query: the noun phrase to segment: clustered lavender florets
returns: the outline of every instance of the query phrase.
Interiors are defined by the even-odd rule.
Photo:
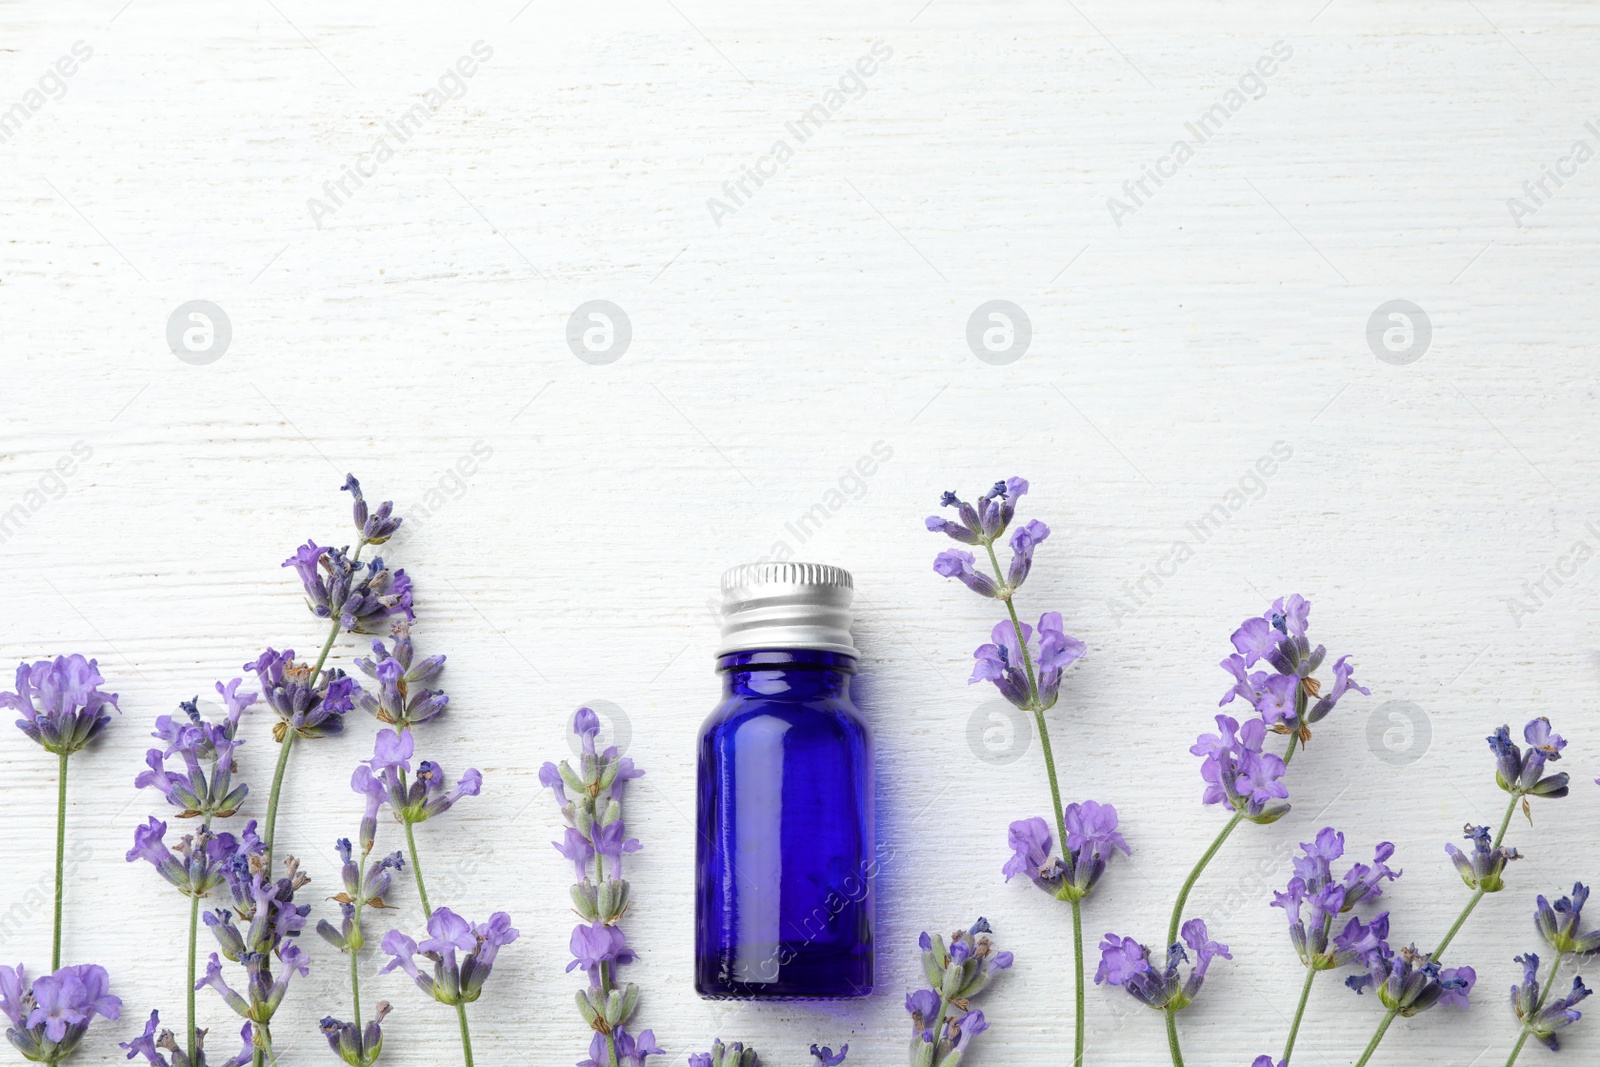
[[[1381,881],[1397,879],[1402,873],[1389,868],[1386,861],[1394,855],[1394,844],[1385,841],[1376,846],[1373,864],[1355,863],[1341,878],[1334,878],[1330,865],[1344,853],[1344,835],[1331,827],[1321,829],[1313,842],[1301,843],[1302,855],[1293,859],[1294,872],[1283,893],[1275,893],[1272,906],[1284,909],[1289,924],[1291,940],[1303,964],[1317,971],[1346,966],[1374,948],[1388,933],[1388,913],[1381,913],[1368,925],[1353,915],[1343,929],[1335,934],[1333,929],[1339,916],[1351,912],[1358,904],[1369,903],[1382,895]]]
[[[0,965],[0,1011],[11,1021],[6,1036],[22,1055],[30,1061],[55,1065],[72,1054],[82,1041],[93,1018],[100,1016],[112,1021],[120,1018],[121,1000],[109,992],[109,976],[103,967],[91,964],[62,967],[29,983],[24,967]]]
[[[109,709],[117,708],[118,694],[106,694],[98,688],[104,681],[98,670],[97,662],[77,654],[17,665],[15,692],[0,692],[0,706],[23,714],[15,724],[24,734],[53,754],[69,755],[80,750],[99,735],[110,721]]]
[[[1180,932],[1181,942],[1168,946],[1165,964],[1159,971],[1150,960],[1151,950],[1133,939],[1107,932],[1100,946],[1101,960],[1093,981],[1122,987],[1139,1002],[1156,1009],[1173,1012],[1186,1008],[1199,992],[1211,962],[1215,958],[1233,959],[1227,945],[1211,940],[1205,922],[1197,918],[1184,923]],[[1181,977],[1180,966],[1189,960],[1185,945],[1196,954],[1194,964],[1186,980]]]
[[[1104,872],[1111,857],[1119,850],[1127,856],[1132,851],[1118,829],[1118,817],[1114,806],[1090,801],[1066,805],[1064,815],[1067,837],[1065,854],[1060,857],[1052,856],[1053,837],[1046,821],[1036,816],[1010,823],[1008,842],[1014,853],[1001,870],[1008,882],[1017,874],[1025,874],[1042,889],[1061,900],[1080,901],[1086,897]]]
[[[571,726],[582,747],[577,770],[568,761],[544,763],[539,772],[540,783],[551,790],[567,824],[561,841],[551,843],[573,865],[578,882],[570,888],[573,905],[585,923],[575,927],[571,936],[572,961],[566,969],[585,971],[589,985],[575,996],[579,1012],[594,1031],[589,1055],[579,1067],[602,1067],[611,1063],[641,1067],[647,1056],[661,1054],[650,1029],[633,1036],[625,1027],[638,1004],[639,988],[633,983],[619,983],[617,969],[637,958],[619,925],[629,905],[630,887],[622,876],[623,856],[641,848],[638,840],[627,836],[622,816],[622,798],[626,782],[644,774],[614,746],[599,751],[596,739],[601,727],[598,716],[590,708],[579,708]]]
[[[953,932],[947,945],[942,936],[922,933],[919,940],[924,971],[931,987],[907,994],[905,1006],[911,1018],[913,1032],[909,1051],[911,1067],[958,1067],[972,1039],[989,1028],[982,1011],[970,1008],[970,1000],[983,990],[998,972],[1010,968],[1015,960],[1011,951],[995,952],[988,922],[980,917],[969,929]]]

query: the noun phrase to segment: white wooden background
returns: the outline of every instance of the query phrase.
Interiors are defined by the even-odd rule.
[[[346,469],[409,517],[394,553],[419,584],[419,646],[449,653],[450,714],[421,731],[422,747],[449,768],[482,767],[485,794],[421,833],[439,900],[476,917],[505,907],[523,931],[472,1014],[481,1064],[571,1063],[585,1048],[566,965],[568,867],[547,845],[559,823],[534,778],[580,701],[622,708],[645,780],[629,801],[641,1014],[677,1065],[716,1034],[753,1040],[773,1067],[800,1067],[809,1041],[851,1042],[853,1064],[901,1063],[916,933],[988,916],[1019,964],[981,1004],[993,1024],[972,1064],[1062,1063],[1071,1042],[1067,913],[1030,887],[999,882],[1006,823],[1047,805],[1035,748],[1002,768],[974,756],[968,724],[992,695],[964,683],[994,611],[929,570],[941,542],[921,529],[939,494],[1018,472],[1034,481],[1025,512],[1052,523],[1024,607],[1060,609],[1090,647],[1052,716],[1069,795],[1115,802],[1134,848],[1087,907],[1091,938],[1108,929],[1158,940],[1174,890],[1221,816],[1202,807],[1192,739],[1212,721],[1230,629],[1280,591],[1311,596],[1315,636],[1355,660],[1372,698],[1349,697],[1292,769],[1293,813],[1278,826],[1240,831],[1192,900],[1234,952],[1182,1020],[1193,1065],[1241,1064],[1280,1047],[1301,974],[1270,898],[1294,843],[1336,823],[1359,852],[1392,838],[1406,877],[1389,892],[1397,940],[1435,943],[1466,896],[1441,846],[1501,810],[1484,734],[1547,713],[1567,737],[1576,792],[1510,835],[1528,855],[1451,951],[1481,974],[1475,1008],[1398,1025],[1376,1063],[1500,1063],[1514,1031],[1504,994],[1534,936],[1531,898],[1600,876],[1595,572],[1596,163],[1580,169],[1518,226],[1506,202],[1594,134],[1596,13],[1583,3],[1416,0],[1249,3],[734,3],[640,0],[609,4],[96,1],[0,4],[0,109],[24,108],[0,151],[5,418],[0,438],[0,509],[24,509],[3,540],[4,661],[76,649],[98,657],[125,709],[102,746],[77,760],[71,835],[87,854],[71,887],[67,957],[108,965],[128,1011],[75,1062],[110,1065],[151,1006],[180,1019],[183,903],[122,855],[152,802],[131,792],[150,721],[271,645],[310,649],[319,636],[282,561],[301,540],[346,537]],[[879,737],[881,835],[896,851],[881,883],[882,994],[850,1006],[733,1007],[699,1002],[690,986],[693,738],[716,693],[708,599],[724,566],[768,553],[778,540],[857,575],[863,697]],[[3,959],[46,962],[53,763],[16,733],[3,741],[5,900],[31,917],[0,942]],[[280,839],[331,893],[334,838],[353,831],[358,805],[344,784],[370,730],[298,753]],[[1120,228],[1106,206],[1280,40],[1293,56]],[[719,225],[706,207],[877,42],[894,53],[780,171]],[[493,57],[318,228],[306,206],[481,40]],[[286,1063],[331,1062],[315,1020],[346,1009],[337,957],[312,937],[316,965],[275,1026]],[[365,987],[394,1001],[385,1064],[455,1063],[451,1017],[391,975]],[[1322,979],[1295,1063],[1348,1064],[1369,1035],[1378,1007]],[[1159,1017],[1091,988],[1091,1064],[1162,1063]],[[1022,305],[1034,332],[1023,359],[997,367],[967,349],[967,317],[993,298]],[[634,339],[618,362],[591,366],[567,349],[567,318],[593,298],[625,308]],[[1432,320],[1432,346],[1409,366],[1375,359],[1367,318],[1390,299],[1413,300]],[[169,316],[195,298],[224,308],[233,340],[210,366],[180,362],[165,341]],[[1280,440],[1293,458],[1178,568],[1172,546]],[[1432,740],[1386,762],[1390,700],[1420,708]],[[272,751],[259,717],[243,759],[259,812]],[[1113,601],[1156,564],[1173,573],[1125,618]],[[879,441],[893,456],[859,486],[839,479]],[[820,502],[832,514],[803,546],[785,527]],[[1562,1062],[1593,1057],[1600,1035],[1585,1021]],[[59,84],[49,74],[80,40],[93,55]],[[76,446],[90,453],[60,485],[43,474]],[[1573,574],[1535,600],[1526,585],[1559,566]],[[231,1034],[238,1022],[204,996],[204,1022]]]

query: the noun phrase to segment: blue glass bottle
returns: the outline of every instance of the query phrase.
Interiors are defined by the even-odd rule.
[[[701,728],[699,747],[696,919],[696,989],[710,998],[815,999],[866,996],[873,985],[873,884],[878,871],[874,843],[872,746],[868,727],[849,695],[857,654],[849,635],[851,576],[837,567],[795,563],[746,565],[723,576],[724,640],[717,659],[724,697]]]

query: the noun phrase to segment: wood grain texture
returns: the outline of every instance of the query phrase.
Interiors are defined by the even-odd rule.
[[[0,114],[19,102],[27,113],[0,145],[0,276],[6,409],[0,429],[0,513],[23,507],[2,541],[0,660],[75,649],[98,657],[126,709],[103,744],[76,763],[72,838],[87,850],[71,888],[66,955],[108,965],[129,1011],[74,1062],[109,1065],[150,1007],[181,1013],[183,903],[121,857],[151,801],[132,792],[149,722],[271,645],[313,649],[319,636],[282,561],[300,541],[344,536],[346,469],[412,519],[395,552],[420,588],[419,646],[449,653],[450,714],[420,732],[430,758],[485,770],[485,795],[421,830],[437,899],[474,916],[509,909],[523,933],[473,1012],[480,1064],[571,1063],[585,1047],[566,965],[568,867],[547,847],[560,822],[535,782],[580,701],[623,708],[645,778],[629,802],[641,1015],[677,1064],[716,1034],[753,1041],[773,1067],[800,1067],[809,1041],[850,1042],[852,1064],[901,1063],[916,933],[988,917],[1019,963],[982,1005],[992,1024],[970,1064],[1056,1064],[1070,1039],[1071,951],[1064,909],[1000,876],[1006,824],[1048,804],[1035,749],[999,768],[973,755],[969,725],[991,695],[965,687],[969,661],[995,613],[928,570],[939,544],[920,525],[941,492],[1020,472],[1034,482],[1027,511],[1053,524],[1021,606],[1060,610],[1090,647],[1052,716],[1068,795],[1115,802],[1134,850],[1087,906],[1089,929],[1158,938],[1174,892],[1221,817],[1201,807],[1192,738],[1212,723],[1231,627],[1281,591],[1312,597],[1314,631],[1374,692],[1343,704],[1293,767],[1291,816],[1234,838],[1190,904],[1235,951],[1182,1021],[1192,1065],[1239,1064],[1280,1049],[1301,976],[1271,898],[1294,844],[1333,822],[1359,852],[1393,839],[1405,876],[1388,895],[1398,940],[1436,941],[1465,897],[1441,845],[1500,809],[1483,735],[1549,713],[1567,737],[1576,793],[1513,825],[1513,888],[1485,903],[1451,952],[1480,973],[1478,1005],[1397,1025],[1376,1063],[1500,1063],[1514,1034],[1503,994],[1535,940],[1530,903],[1596,872],[1596,635],[1594,531],[1597,162],[1579,167],[1517,226],[1506,203],[1593,134],[1596,12],[1582,3],[933,3],[750,5],[717,2],[237,4],[0,3]],[[776,542],[856,573],[864,694],[880,742],[880,835],[896,852],[881,881],[882,994],[860,1005],[748,1007],[701,1003],[690,988],[693,736],[715,697],[709,600],[724,566],[772,552]],[[16,734],[3,740],[5,905],[33,916],[0,936],[0,959],[46,958],[52,763]],[[364,726],[297,753],[279,839],[331,894],[334,839],[356,828],[347,775],[367,744]],[[1293,56],[1118,227],[1107,208],[1281,40]],[[453,1020],[394,974],[363,990],[393,1000],[385,1064],[456,1063]],[[1376,1006],[1323,979],[1300,1039],[1297,1065],[1349,1064],[1377,1021]],[[276,1024],[284,1064],[331,1062],[315,1021],[346,1003],[335,954],[314,940],[315,965]],[[894,53],[719,224],[708,209],[878,42]],[[1159,1018],[1091,988],[1090,1064],[1162,1063]],[[994,367],[967,349],[968,315],[993,298],[1022,305],[1034,332],[1023,359]],[[226,309],[234,339],[211,366],[184,364],[166,346],[168,316],[195,298]],[[568,351],[567,318],[593,298],[625,308],[634,338],[621,360],[597,367]],[[1368,349],[1368,316],[1394,298],[1425,308],[1434,338],[1420,361],[1391,366]],[[382,162],[356,162],[482,41],[494,52]],[[1390,700],[1420,708],[1432,740],[1403,767],[1380,755]],[[1249,499],[1188,555],[1173,547],[1242,480]],[[259,719],[241,760],[264,803],[271,746]],[[317,220],[307,202],[357,164],[373,172]],[[92,48],[57,98],[49,74],[80,40]],[[893,453],[869,479],[840,482],[877,441]],[[1277,441],[1293,452],[1260,487],[1248,477]],[[59,486],[44,473],[78,444],[90,453]],[[821,502],[828,517],[802,544],[787,528]],[[1592,1058],[1600,1037],[1578,1026],[1567,1057]],[[478,443],[490,453],[467,479],[450,473]],[[218,1002],[201,1000],[216,1035],[236,1028]],[[415,897],[399,892],[399,923],[417,925]]]

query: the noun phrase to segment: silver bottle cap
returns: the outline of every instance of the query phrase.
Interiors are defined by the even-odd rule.
[[[790,562],[742,564],[727,571],[722,578],[722,639],[716,655],[768,649],[808,649],[857,656],[851,635],[853,582],[848,570],[825,564]]]

